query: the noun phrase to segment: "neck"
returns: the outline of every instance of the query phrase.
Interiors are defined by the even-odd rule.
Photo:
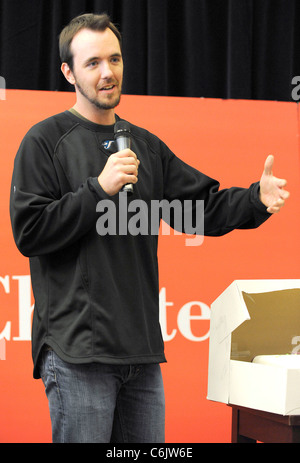
[[[87,119],[97,124],[104,125],[111,125],[115,124],[115,114],[114,109],[102,110],[93,106],[88,107],[81,105],[78,99],[76,103],[73,107],[77,112]]]

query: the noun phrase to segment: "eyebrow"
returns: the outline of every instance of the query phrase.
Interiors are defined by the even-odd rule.
[[[97,56],[93,56],[95,57],[88,58],[84,63],[84,65],[86,65],[96,60],[101,60],[101,57]],[[122,58],[122,54],[117,52],[118,53],[113,53],[111,56],[110,54],[110,58],[117,57],[118,57]]]

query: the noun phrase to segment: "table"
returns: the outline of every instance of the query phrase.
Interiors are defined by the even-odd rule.
[[[229,404],[232,409],[232,443],[256,443],[257,441],[267,443],[300,443],[300,415],[293,415],[285,416],[276,414]]]

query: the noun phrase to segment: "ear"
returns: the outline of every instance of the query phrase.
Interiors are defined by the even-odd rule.
[[[68,64],[64,62],[61,66],[61,70],[64,75],[66,79],[70,84],[75,85],[75,83],[76,81],[72,71],[71,70]]]

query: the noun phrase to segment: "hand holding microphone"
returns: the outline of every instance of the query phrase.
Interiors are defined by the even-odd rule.
[[[124,121],[120,121],[115,124],[115,137],[119,151],[110,156],[103,170],[98,178],[99,183],[105,192],[109,195],[114,195],[124,188],[125,191],[133,192],[133,184],[137,183],[138,167],[140,162],[137,158],[136,154],[131,150],[130,128],[128,123]]]
[[[115,125],[114,133],[117,144],[118,150],[121,151],[125,149],[131,149],[130,127],[127,121],[118,121]],[[134,193],[133,192],[133,184],[131,183],[127,183],[122,187],[122,191],[124,191],[130,194]]]

